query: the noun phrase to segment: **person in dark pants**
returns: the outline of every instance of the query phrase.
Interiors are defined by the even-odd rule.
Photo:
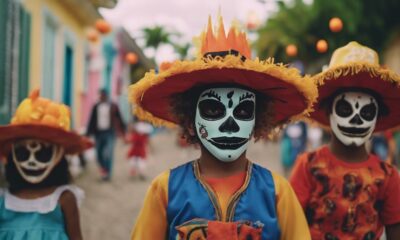
[[[112,169],[113,155],[114,149],[115,137],[117,134],[124,135],[126,127],[124,121],[123,121],[118,107],[116,104],[109,100],[107,91],[103,88],[100,92],[100,97],[99,101],[93,106],[90,117],[86,135],[90,135],[94,136],[95,140],[95,144],[97,156],[97,160],[99,164],[102,178],[104,181],[110,180]]]

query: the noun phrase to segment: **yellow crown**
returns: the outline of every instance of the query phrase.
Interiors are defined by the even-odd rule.
[[[246,33],[238,30],[236,26],[231,26],[227,36],[226,35],[222,17],[220,15],[219,20],[219,25],[215,32],[213,29],[211,17],[209,17],[208,24],[206,32],[203,32],[201,36],[201,46],[200,51],[202,55],[205,55],[206,53],[215,52],[234,50],[238,51],[241,55],[249,59],[251,58],[251,52],[249,44],[247,38]]]
[[[352,63],[366,63],[379,66],[379,59],[378,55],[375,51],[356,42],[352,41],[346,45],[334,51],[329,66],[329,68],[335,67]]]
[[[45,125],[60,128],[69,131],[70,129],[70,113],[69,109],[66,105],[54,102],[50,100],[45,98],[39,97],[41,91],[37,90],[33,90],[28,98],[22,101],[18,107],[14,116],[11,121],[11,125],[24,124],[34,124]]]

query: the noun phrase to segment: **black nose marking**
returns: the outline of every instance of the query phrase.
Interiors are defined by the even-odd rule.
[[[238,132],[240,129],[239,125],[238,125],[234,119],[230,116],[224,123],[223,122],[219,128],[219,131],[224,132],[232,133],[234,132]]]
[[[355,124],[359,125],[363,124],[363,122],[359,115],[360,114],[356,114],[350,121],[351,124]]]

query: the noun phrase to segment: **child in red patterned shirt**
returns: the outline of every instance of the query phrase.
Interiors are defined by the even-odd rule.
[[[311,114],[311,118],[321,124],[330,127],[333,133],[330,143],[316,151],[302,155],[296,162],[290,181],[306,214],[312,238],[329,240],[350,239],[375,240],[380,238],[385,227],[388,240],[400,239],[400,179],[397,170],[387,163],[380,161],[375,155],[369,154],[366,148],[366,144],[374,131],[382,131],[400,124],[399,112],[400,107],[397,102],[400,98],[399,84],[400,77],[389,71],[379,66],[376,53],[372,50],[353,42],[334,52],[328,70],[314,77],[319,84],[319,99],[315,112]]]

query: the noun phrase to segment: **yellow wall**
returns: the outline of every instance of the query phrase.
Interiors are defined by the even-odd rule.
[[[72,33],[74,45],[72,46],[74,54],[73,65],[74,74],[73,75],[73,116],[75,124],[79,124],[80,114],[80,94],[83,88],[85,65],[85,51],[86,37],[85,30],[87,26],[80,22],[70,13],[74,12],[61,5],[62,1],[48,0],[26,0],[22,2],[26,9],[31,15],[31,37],[30,60],[30,90],[36,88],[40,88],[42,79],[42,71],[43,36],[44,16],[43,12],[47,10],[56,19],[59,24],[57,29],[55,57],[56,68],[55,73],[55,85],[56,91],[54,95],[56,100],[62,100],[62,88],[64,72],[64,62],[65,32]],[[74,127],[81,127],[76,125]]]

